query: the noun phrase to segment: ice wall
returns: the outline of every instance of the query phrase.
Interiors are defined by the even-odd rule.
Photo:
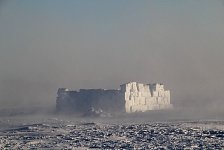
[[[125,101],[123,101],[120,92],[120,90],[115,90],[95,89],[81,89],[78,91],[72,91],[62,88],[61,87],[58,91],[58,95],[56,103],[56,108],[58,111],[65,112],[70,112],[83,113],[88,112],[91,108],[98,109],[108,112],[125,111],[124,109],[124,105]]]
[[[125,109],[127,113],[136,112],[144,112],[148,110],[152,110],[167,109],[172,108],[172,104],[170,102],[170,91],[164,89],[164,85],[160,84],[148,84],[148,85],[140,83],[132,82],[129,83],[121,85],[121,92],[123,93],[125,102]]]
[[[58,91],[58,95],[56,103],[56,107],[58,111],[87,112],[90,108],[100,109],[104,111],[111,112],[125,112],[129,113],[134,112],[144,112],[150,110],[155,110],[172,108],[172,105],[170,101],[170,91],[164,89],[164,85],[160,84],[145,84],[133,82],[121,85],[119,90],[92,89],[82,89],[78,91],[71,91],[62,87]]]

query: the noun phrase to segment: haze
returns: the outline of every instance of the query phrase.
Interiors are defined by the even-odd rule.
[[[133,0],[115,0],[111,1],[99,0],[60,1],[56,0],[16,0],[12,1],[1,1],[0,6],[0,108],[28,106],[45,106],[54,107],[57,89],[62,86],[76,90],[83,88],[119,88],[120,84],[130,81],[136,81],[146,83],[162,82],[171,92],[171,99],[175,106],[179,108],[221,111],[224,106],[223,98],[224,80],[223,76],[224,72],[224,4],[222,0],[190,0],[186,1],[174,0],[143,0],[139,1]]]

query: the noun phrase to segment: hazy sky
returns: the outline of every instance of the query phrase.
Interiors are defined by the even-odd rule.
[[[25,105],[26,104],[55,106],[57,87],[67,87],[77,90],[81,88],[118,88],[121,83],[132,81],[147,83],[159,82],[164,83],[167,88],[171,90],[173,103],[182,107],[196,107],[216,109],[224,107],[224,1],[220,0],[112,0],[70,0],[65,1],[57,0],[15,0],[11,1],[1,1],[0,6],[0,107]]]

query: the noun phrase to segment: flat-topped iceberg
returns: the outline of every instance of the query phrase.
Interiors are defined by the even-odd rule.
[[[128,113],[137,112],[144,112],[150,110],[169,109],[173,107],[170,100],[170,91],[164,89],[164,85],[156,83],[157,84],[145,84],[134,82],[128,82],[130,83],[122,84],[118,90],[94,89],[81,89],[78,91],[74,91],[64,88],[59,88],[57,94],[58,94],[57,98],[56,107],[58,111],[72,111],[76,112],[85,113],[94,108],[96,110],[101,110],[105,112],[113,112],[111,113],[120,112],[124,112]]]

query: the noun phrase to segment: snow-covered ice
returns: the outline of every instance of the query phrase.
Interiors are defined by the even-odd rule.
[[[220,121],[194,122],[161,122],[131,123],[118,123],[115,118],[114,121],[108,122],[111,118],[105,118],[100,121],[98,120],[90,119],[83,120],[81,119],[77,120],[57,118],[51,118],[43,120],[39,119],[27,120],[22,119],[19,121],[12,118],[1,118],[1,124],[6,126],[1,126],[0,135],[0,149],[15,149],[224,149],[224,130],[217,128],[204,128],[201,126],[210,124],[220,126],[224,126],[224,122]]]

